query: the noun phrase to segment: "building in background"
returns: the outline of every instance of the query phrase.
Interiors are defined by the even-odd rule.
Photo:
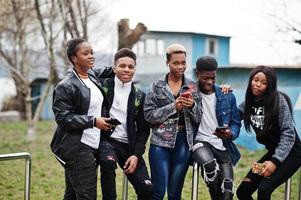
[[[165,49],[171,44],[176,43],[182,44],[187,49],[187,66],[186,73],[189,77],[193,77],[193,68],[198,57],[205,55],[215,56],[221,66],[229,67],[229,52],[230,36],[213,35],[204,33],[184,32],[153,31],[148,31],[143,35],[133,48],[137,55],[137,67],[135,79],[141,86],[144,90],[148,89],[153,82],[164,75],[169,71],[166,65]]]

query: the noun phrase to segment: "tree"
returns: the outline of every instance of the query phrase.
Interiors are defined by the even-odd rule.
[[[8,0],[10,1],[1,0],[0,15],[0,56],[7,64],[6,68],[13,79],[17,89],[17,100],[14,107],[24,114],[28,125],[27,140],[31,141],[35,139],[35,131],[37,122],[39,119],[43,106],[52,86],[54,86],[59,80],[57,65],[57,60],[61,55],[66,61],[65,52],[65,45],[68,38],[73,37],[82,37],[88,39],[88,18],[97,12],[91,5],[92,1],[86,0]],[[49,63],[39,63],[40,67],[44,67],[44,71],[48,72],[48,77],[45,88],[42,93],[38,98],[39,102],[34,113],[32,111],[31,82],[31,78],[35,59],[32,52],[39,52],[47,57]]]
[[[281,0],[283,1],[276,2],[278,3],[269,9],[273,9],[268,13],[269,18],[270,16],[277,31],[282,34],[285,35],[291,39],[291,42],[298,43],[296,44],[301,44],[301,23],[299,13],[300,8],[301,10],[301,5],[300,1],[296,0]],[[270,2],[268,2],[269,7],[270,6]]]
[[[27,140],[31,141],[35,139],[35,135],[36,125],[40,117],[43,107],[51,89],[59,80],[59,75],[57,67],[57,60],[62,57],[67,66],[67,59],[65,55],[65,45],[68,38],[75,37],[82,37],[87,40],[89,36],[88,22],[90,17],[103,10],[108,4],[97,9],[93,8],[91,0],[8,0],[10,1],[0,0],[1,4],[0,11],[0,56],[7,64],[6,68],[14,81],[17,89],[17,101],[14,101],[14,108],[23,113],[28,125],[27,134]],[[136,28],[132,30],[129,27],[129,21],[125,19],[120,21],[118,26],[119,34],[119,43],[118,48],[126,47],[131,48],[138,40],[142,34],[146,31],[146,27],[141,23],[137,24]],[[46,85],[40,96],[31,98],[31,84],[34,68],[43,67],[43,69],[48,75]],[[34,55],[47,57],[48,63],[42,63],[34,64],[36,59]],[[32,110],[32,101],[38,97],[39,102],[34,113]],[[105,26],[105,24],[100,24],[99,27]],[[104,22],[102,18],[97,21]]]
[[[29,127],[27,136],[29,140],[32,140],[34,137],[36,125],[43,107],[45,101],[49,93],[51,86],[57,84],[59,80],[57,69],[56,58],[56,52],[55,45],[61,43],[61,52],[64,51],[65,53],[65,45],[67,38],[67,34],[69,33],[71,37],[81,37],[88,40],[88,18],[93,15],[91,8],[91,2],[86,0],[54,0],[50,1],[44,0],[35,0],[35,8],[40,26],[41,35],[43,39],[49,63],[49,76],[47,81],[46,86],[42,94],[34,116],[32,122],[32,123]],[[62,56],[66,64],[66,56]]]
[[[121,19],[118,23],[118,50],[122,48],[128,48],[132,49],[132,48],[137,41],[138,41],[142,34],[143,34],[147,31],[147,27],[142,23],[138,23],[134,29],[130,29],[129,24],[129,19]]]
[[[29,55],[28,42],[27,40],[29,35],[33,34],[34,27],[32,23],[31,23],[34,17],[32,14],[32,4],[28,1],[16,0],[4,1],[2,0],[1,5],[0,15],[1,19],[0,38],[0,54],[2,58],[7,64],[6,66],[10,75],[14,81],[17,89],[17,95],[13,105],[16,109],[22,113],[24,113],[23,117],[30,118],[31,106],[30,101],[31,95],[31,91],[29,78],[30,74],[30,70],[29,66],[32,66],[30,62]]]

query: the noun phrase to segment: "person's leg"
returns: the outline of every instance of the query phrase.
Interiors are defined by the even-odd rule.
[[[151,178],[153,185],[153,200],[163,200],[166,190],[168,182],[169,171],[170,163],[170,152],[171,150],[167,148],[154,145],[150,144],[149,155],[149,160],[151,172]]]
[[[72,186],[65,169],[65,183],[66,187],[65,189],[64,200],[76,200],[76,196],[75,192],[72,187]]]
[[[97,180],[96,165],[94,151],[90,148],[86,146],[82,145],[85,146],[81,148],[78,153],[76,160],[72,166],[70,166],[66,167],[66,175],[67,177],[71,184],[76,196],[76,200],[95,200],[96,198],[96,190]]]
[[[289,179],[300,167],[301,163],[301,157],[299,156],[295,156],[289,155],[283,163],[277,167],[275,172],[268,178],[264,178],[259,185],[258,190],[258,200],[267,200],[271,199],[271,195],[274,190]]]
[[[135,191],[137,195],[137,199],[147,200],[151,200],[152,198],[152,184],[150,178],[148,174],[146,165],[144,160],[142,156],[141,158],[139,158],[137,166],[135,171],[131,174],[127,174],[128,179],[135,189]],[[124,165],[127,160],[131,155],[129,153],[129,148],[128,144],[115,141],[111,141],[111,145],[114,147],[117,157],[119,166],[123,169]]]
[[[220,174],[219,178],[221,185],[220,189],[221,197],[220,199],[223,200],[232,200],[233,198],[234,191],[233,186],[234,185],[233,180],[233,168],[231,162],[227,162],[225,163],[221,163],[219,164],[221,176]]]
[[[253,173],[251,169],[246,176],[242,181],[239,186],[236,192],[237,198],[241,200],[253,200],[252,195],[258,188],[260,183],[263,179],[263,177]],[[265,160],[269,160],[270,159],[272,154],[268,152],[260,158],[257,162],[259,163],[263,163]]]
[[[117,167],[117,156],[113,146],[108,142],[104,141],[100,143],[99,152],[99,157],[101,176],[101,181],[102,199],[105,200],[116,200],[117,196],[116,191],[116,175],[115,171]]]
[[[169,175],[168,184],[168,199],[171,200],[180,200],[183,186],[185,178],[189,165],[189,161],[191,154],[191,152],[187,143],[186,134],[187,133],[178,133],[177,136],[176,143],[174,148],[172,151]]]
[[[210,192],[211,199],[218,199],[219,195],[218,180],[218,176],[219,166],[214,155],[212,151],[209,147],[205,146],[201,143],[197,143],[194,147],[194,149],[192,155],[193,160],[197,162],[202,168],[202,175],[209,189],[209,194]]]
[[[142,200],[152,200],[152,192],[153,188],[152,183],[148,174],[147,168],[145,162],[143,158],[141,157],[138,163],[136,170],[131,174],[129,174],[127,175],[128,179],[135,189],[137,195],[137,199]]]
[[[232,200],[233,198],[234,193],[233,189],[234,185],[233,176],[233,169],[230,155],[229,155],[228,151],[216,149],[215,147],[207,143],[205,143],[205,147],[206,145],[210,149],[214,156],[214,157],[217,161],[219,170],[216,172],[218,173],[217,178],[217,188],[218,192],[217,195],[217,199],[224,200]]]

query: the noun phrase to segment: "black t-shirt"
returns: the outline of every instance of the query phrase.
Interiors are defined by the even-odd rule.
[[[179,115],[179,119],[178,124],[180,126],[185,126],[185,122],[184,113],[182,109],[181,111],[179,111],[173,115],[169,117],[172,118],[177,118]],[[184,75],[182,78],[182,83],[181,88],[184,84]],[[168,84],[168,73],[165,78],[165,79]],[[175,95],[174,97],[176,100],[179,96],[179,92],[176,97]]]
[[[264,106],[260,105],[260,103],[257,103],[252,107],[252,111],[250,116],[251,124],[252,127],[256,134],[256,138],[259,143],[265,145],[266,149],[271,150],[275,150],[280,140],[279,129],[278,123],[277,122],[277,127],[274,127],[270,126],[267,131],[263,132],[262,132],[264,128],[265,110],[266,110]]]

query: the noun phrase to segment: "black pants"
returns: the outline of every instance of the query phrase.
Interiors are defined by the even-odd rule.
[[[81,148],[78,153],[77,157],[74,163],[65,167],[65,181],[66,187],[65,191],[64,200],[96,200],[96,194],[97,188],[96,190],[97,180],[97,169],[95,160],[95,156],[96,150],[94,150],[88,146],[83,144]]]
[[[209,192],[212,200],[229,200],[233,199],[233,169],[230,156],[227,151],[222,151],[215,148],[207,142],[203,142],[201,143],[196,143],[192,155],[193,160],[197,162],[201,167],[202,171],[202,175],[209,189]]]
[[[130,157],[128,144],[110,140],[108,141],[102,141],[100,145],[100,157],[101,179],[101,189],[102,187],[103,200],[115,200],[117,196],[116,193],[116,175],[115,171],[117,167],[117,162],[122,169],[127,159]],[[133,186],[137,195],[137,199],[146,200],[152,200],[152,185],[148,174],[146,165],[144,159],[140,156],[136,170],[131,174],[127,174],[128,180]]]
[[[238,199],[245,200],[253,200],[252,195],[258,189],[258,200],[270,200],[272,192],[279,186],[283,183],[287,181],[299,168],[301,164],[301,157],[294,154],[290,154],[281,165],[277,166],[275,172],[271,176],[266,178],[257,174],[255,174],[250,170],[245,178],[250,180],[243,180],[237,190],[237,195]],[[273,152],[267,152],[262,158],[257,161],[262,164],[263,162],[271,159]]]

